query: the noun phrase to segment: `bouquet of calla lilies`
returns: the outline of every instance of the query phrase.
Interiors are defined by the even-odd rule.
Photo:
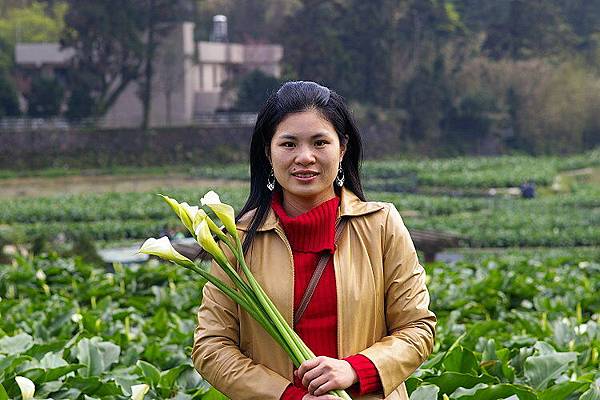
[[[217,193],[210,191],[201,200],[201,205],[209,208],[219,219],[224,226],[224,230],[211,219],[204,210],[197,206],[191,206],[185,202],[181,203],[167,196],[160,195],[174,211],[191,234],[204,250],[210,254],[216,263],[227,275],[236,287],[231,287],[202,268],[194,262],[176,251],[167,237],[147,239],[138,252],[160,257],[195,272],[214,285],[238,304],[261,325],[288,354],[296,368],[306,361],[316,357],[290,326],[253,276],[244,259],[242,245],[235,225],[234,210],[230,205],[222,203]],[[236,271],[214,237],[229,249],[237,261],[246,280]],[[343,399],[352,399],[343,389],[330,392]]]

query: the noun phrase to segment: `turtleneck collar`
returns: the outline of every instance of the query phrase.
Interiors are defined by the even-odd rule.
[[[282,204],[281,193],[278,192],[273,194],[272,203],[272,208],[279,219],[289,241],[293,251],[310,252],[320,252],[326,250],[333,253],[335,246],[335,226],[337,211],[340,199],[336,196],[316,206],[307,212],[296,217],[292,217],[288,216],[284,209]]]

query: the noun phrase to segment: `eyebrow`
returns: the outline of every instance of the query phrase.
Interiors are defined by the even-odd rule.
[[[278,139],[297,139],[297,135],[296,135],[289,133],[284,133],[286,134],[282,134]],[[312,139],[314,139],[322,137],[327,137],[328,135],[328,133],[322,132],[318,132],[309,137]]]

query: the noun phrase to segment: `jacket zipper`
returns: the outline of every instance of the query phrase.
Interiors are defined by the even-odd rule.
[[[338,359],[340,356],[340,333],[341,329],[340,328],[342,320],[341,319],[341,313],[337,309],[336,311],[338,315],[336,330],[336,343],[337,353]],[[335,240],[334,247],[334,252],[331,257],[335,275],[335,254],[337,250],[338,245],[337,240]],[[339,300],[340,295],[337,283],[336,284],[336,295],[337,303],[340,304],[342,303]],[[336,221],[335,226],[336,232],[342,216],[338,214],[336,217]]]

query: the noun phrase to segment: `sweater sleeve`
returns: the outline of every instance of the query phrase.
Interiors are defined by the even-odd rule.
[[[368,358],[360,354],[347,357],[342,359],[347,361],[357,373],[359,381],[357,391],[360,396],[371,393],[377,392],[382,390],[381,380],[380,379],[379,374],[374,364]]]
[[[280,400],[300,400],[309,392],[305,390],[297,387],[292,384],[290,384],[282,394]]]

